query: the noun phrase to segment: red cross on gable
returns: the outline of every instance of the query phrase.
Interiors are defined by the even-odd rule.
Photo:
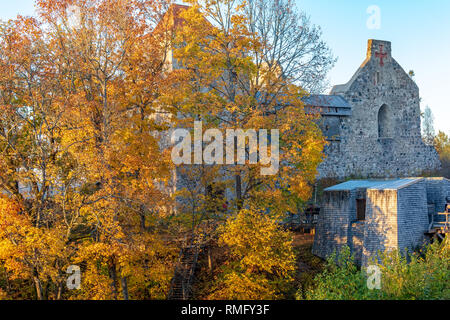
[[[379,46],[380,49],[378,53],[377,51],[375,54],[377,58],[380,58],[380,66],[384,66],[384,62],[383,58],[384,60],[387,56],[387,53],[383,52],[384,48],[384,46],[385,45],[381,44]]]

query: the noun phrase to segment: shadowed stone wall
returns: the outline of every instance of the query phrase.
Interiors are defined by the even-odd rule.
[[[353,191],[335,191],[331,192],[326,192],[324,195],[323,201],[316,228],[315,238],[312,253],[320,257],[325,258],[335,252],[339,252],[343,246],[348,245],[349,227],[351,216],[356,210],[355,203],[355,197],[356,193]]]
[[[351,236],[352,234],[351,241],[350,246],[349,246],[357,264],[361,264],[362,262],[362,255],[363,253],[364,239],[365,221],[356,221],[351,224]]]

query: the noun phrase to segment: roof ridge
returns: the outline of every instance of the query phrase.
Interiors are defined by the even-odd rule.
[[[392,180],[387,180],[386,183],[383,184],[374,188],[367,188],[370,189],[383,188],[383,186],[388,186],[390,181],[391,182],[398,181],[402,181],[411,180],[411,181],[394,189],[390,189],[393,190],[397,190],[405,188],[420,181],[424,180],[424,178],[400,178]],[[384,190],[391,190],[388,188],[384,188]]]

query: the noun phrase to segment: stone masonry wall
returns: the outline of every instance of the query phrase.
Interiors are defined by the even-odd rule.
[[[428,231],[430,222],[428,214],[428,206],[431,202],[436,204],[435,213],[443,211],[446,196],[450,196],[450,180],[443,178],[423,178],[415,181],[398,189],[391,189],[379,190],[375,188],[370,189],[357,189],[349,191],[325,191],[317,226],[313,248],[313,254],[325,258],[334,252],[339,252],[344,245],[348,245],[358,265],[367,266],[372,257],[376,256],[379,251],[398,249],[403,252],[407,248],[410,252],[428,241],[424,234]],[[356,199],[366,198],[366,214],[365,221],[356,221]],[[440,216],[441,221],[444,216]]]

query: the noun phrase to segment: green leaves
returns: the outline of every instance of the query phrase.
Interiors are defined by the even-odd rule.
[[[338,255],[334,254],[327,261],[326,270],[314,279],[314,285],[307,290],[305,299],[312,300],[370,300],[374,299],[389,300],[446,300],[450,298],[450,249],[448,236],[441,244],[437,243],[426,246],[420,252],[406,253],[395,251],[380,253],[378,259],[373,259],[369,264],[377,266],[381,269],[381,290],[369,290],[367,286],[367,278],[364,270],[358,269],[347,246]]]

